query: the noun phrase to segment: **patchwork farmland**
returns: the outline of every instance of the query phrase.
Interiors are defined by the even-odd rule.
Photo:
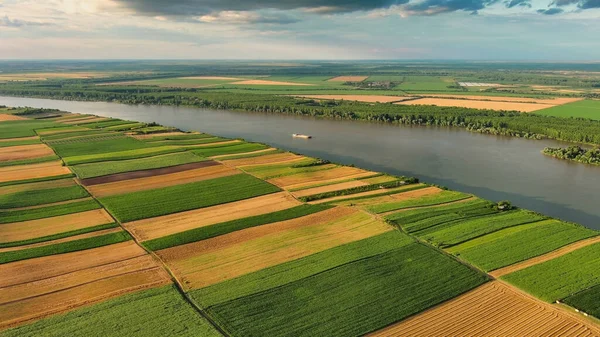
[[[0,336],[123,336],[358,336],[525,335],[600,336],[598,305],[600,290],[600,233],[581,226],[421,182],[414,178],[394,176],[311,158],[259,144],[131,121],[62,112],[24,111],[0,115],[0,138],[0,332]],[[264,81],[245,78],[190,78],[189,81]],[[333,81],[363,81],[358,78],[338,78]]]

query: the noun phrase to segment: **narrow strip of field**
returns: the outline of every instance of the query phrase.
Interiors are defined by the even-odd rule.
[[[246,229],[198,242],[158,251],[157,253],[172,269],[187,289],[201,288],[268,267],[315,253],[330,248],[386,232],[392,228],[366,214],[353,209],[341,208],[333,208],[328,210],[299,218]]]
[[[219,165],[219,163],[208,160],[199,162],[179,165],[162,168],[135,171],[123,173],[108,175],[92,178],[82,179],[81,182],[84,186],[88,186],[118,182],[126,180],[143,178],[171,174],[185,171]]]
[[[293,195],[298,198],[300,197],[314,195],[316,194],[329,192],[342,190],[360,186],[365,186],[369,184],[360,180],[351,181],[329,185],[300,190],[301,191],[292,192]]]
[[[431,105],[447,107],[458,107],[478,109],[485,109],[503,111],[511,111],[530,112],[548,108],[554,106],[547,104],[528,103],[508,102],[504,102],[467,100],[439,98],[422,98],[418,99],[394,103],[394,104],[407,105]]]
[[[578,241],[543,255],[538,256],[503,268],[497,269],[489,273],[492,277],[498,278],[541,263],[557,258],[570,253],[579,249],[593,244],[600,243],[600,236],[595,237],[582,240]]]
[[[293,189],[312,184],[316,182],[332,182],[338,180],[363,177],[368,176],[374,173],[353,167],[339,167],[337,168],[320,171],[303,173],[271,179],[267,180],[273,184],[286,189]]]
[[[32,191],[42,191],[48,189],[73,186],[77,184],[74,179],[68,178],[69,179],[64,179],[32,183],[21,184],[8,186],[0,187],[0,195],[6,195],[16,193]]]
[[[17,115],[7,114],[0,114],[0,122],[9,121],[22,120],[26,120],[28,119]]]
[[[0,168],[0,183],[42,178],[72,174],[68,167],[63,166],[61,161],[52,161],[36,164],[4,167]]]
[[[154,133],[146,134],[132,135],[132,137],[141,140],[149,140],[155,138],[161,137],[178,136],[183,136],[191,134],[189,133],[176,131],[174,132],[166,132]]]
[[[91,197],[82,197],[84,198],[80,198],[63,201],[47,203],[42,204],[38,205],[22,207],[18,207],[7,209],[0,209],[0,215],[3,212],[18,211],[22,211],[33,210],[42,208],[58,206],[71,204],[72,203],[79,203],[81,202],[93,200],[93,198]],[[0,224],[1,222],[3,220],[0,220]]]
[[[227,154],[215,155],[211,156],[212,159],[221,160],[221,161],[245,158],[250,158],[259,157],[271,153],[275,154],[276,153],[281,153],[284,151],[274,148],[267,148],[263,149],[257,150],[235,154]]]
[[[0,161],[24,160],[27,159],[37,158],[54,155],[53,150],[44,144],[34,144],[32,145],[24,145],[5,147],[0,147]]]
[[[94,117],[89,117],[78,119],[72,119],[65,121],[61,122],[62,124],[73,125],[81,125],[89,123],[93,123],[98,122],[110,120],[110,118],[92,116]]]
[[[5,248],[0,248],[0,253],[15,251],[34,248],[47,246],[61,243],[68,242],[95,237],[101,236],[103,235],[121,232],[124,231],[121,228],[117,227],[76,235],[64,238],[31,244]]]
[[[39,219],[63,215],[87,211],[100,208],[101,206],[94,200],[91,197],[89,198],[76,199],[47,205],[33,206],[26,209],[15,209],[0,211],[0,224]]]
[[[289,162],[295,160],[300,160],[306,158],[292,153],[286,152],[285,153],[267,154],[262,156],[246,158],[236,159],[223,159],[222,161],[228,165],[239,167],[255,165],[265,165]]]
[[[29,137],[11,138],[4,139],[0,139],[0,143],[13,142],[20,141],[39,140],[39,136],[31,136]]]
[[[100,209],[79,213],[71,214],[48,218],[20,222],[14,223],[2,224],[2,230],[0,233],[0,243],[6,243],[27,240],[35,238],[48,236],[64,232],[68,232],[110,223],[114,221],[106,211]]]
[[[243,80],[245,81],[240,81],[231,83],[231,84],[236,85],[264,85],[285,86],[313,86],[313,84],[309,84],[293,82],[274,81],[266,80]]]
[[[322,204],[324,203],[341,206],[362,206],[375,205],[381,203],[397,200],[390,195],[405,193],[412,191],[427,188],[425,184],[410,184],[408,185],[386,189],[380,189],[369,191],[346,195],[330,197],[309,202],[311,204]]]
[[[243,200],[185,212],[131,222],[125,223],[124,226],[137,238],[141,241],[149,240],[193,229],[242,218],[275,212],[285,209],[291,208],[300,204],[298,201],[284,192],[280,192]]]
[[[594,336],[600,335],[600,330],[591,323],[577,319],[564,313],[548,304],[542,303],[524,295],[497,281],[493,281],[483,285],[467,293],[408,319],[373,333],[367,336],[405,337],[416,336],[433,336],[437,335],[454,336],[553,336],[571,337]]]
[[[414,98],[409,96],[394,96],[372,95],[302,95],[297,97],[322,100],[335,100],[354,101],[370,103],[384,103],[397,102]]]
[[[458,95],[436,94],[418,94],[419,97],[447,98],[452,99],[473,100],[482,101],[507,102],[532,103],[538,104],[555,105],[560,105],[578,101],[582,100],[582,98],[576,98],[558,97],[550,99],[545,99],[522,97],[493,96],[471,95]]]
[[[327,80],[327,81],[332,82],[359,82],[363,81],[369,77],[370,76],[339,76],[332,78]]]

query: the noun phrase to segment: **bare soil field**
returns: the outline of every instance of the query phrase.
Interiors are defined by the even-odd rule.
[[[121,232],[123,230],[119,227],[118,227],[83,234],[72,236],[65,238],[49,241],[33,244],[14,247],[4,248],[0,248],[0,253],[40,247],[51,245],[83,239],[100,236],[113,233]]]
[[[299,218],[250,228],[194,243],[178,246],[156,252],[171,268],[187,289],[201,288],[265,268],[299,258],[340,245],[369,237],[391,230],[391,227],[365,213],[353,209],[338,207]]]
[[[32,136],[28,137],[14,138],[0,139],[0,143],[5,142],[9,142],[25,140],[30,140],[39,139],[39,137],[37,136]]]
[[[578,101],[582,100],[584,98],[569,98],[559,97],[552,99],[541,99],[522,97],[487,96],[467,95],[457,95],[435,94],[419,94],[418,97],[424,97],[447,98],[454,99],[471,100],[486,101],[509,102],[531,103],[542,104],[557,105],[561,105]]]
[[[402,101],[407,99],[411,99],[413,97],[403,96],[395,96],[373,95],[303,95],[301,96],[295,96],[304,98],[324,100],[336,100],[355,101],[371,103],[386,103]]]
[[[310,84],[291,82],[273,81],[265,80],[243,80],[245,81],[234,82],[229,84],[242,85],[267,85],[286,86],[313,86],[313,84]]]
[[[496,278],[524,269],[531,266],[551,260],[559,257],[584,247],[600,242],[600,236],[587,239],[581,240],[560,248],[551,252],[532,258],[528,260],[501,268],[488,273],[492,276]]]
[[[333,82],[360,82],[365,80],[370,76],[340,76],[329,79],[328,81]]]
[[[7,166],[9,167],[0,168],[0,182],[5,182],[48,177],[68,174],[72,173],[66,166],[62,166],[62,161],[53,161],[44,163],[27,165]]]
[[[280,192],[243,200],[185,212],[178,213],[126,223],[124,227],[140,241],[145,241],[193,229],[233,220],[270,213],[294,207],[301,204],[291,196],[285,192]]]
[[[28,118],[21,117],[16,115],[6,114],[0,114],[0,122],[5,121],[25,120]]]
[[[9,286],[0,296],[0,328],[15,325],[52,314],[68,311],[80,306],[97,302],[135,291],[165,285],[171,282],[167,273],[148,255],[106,265],[97,266],[75,272],[42,279],[28,283]]]
[[[69,178],[65,179],[41,182],[34,183],[22,184],[0,187],[0,195],[21,192],[29,191],[42,190],[52,188],[67,187],[76,185],[75,179]]]
[[[241,172],[233,168],[219,164],[219,165],[196,169],[180,172],[136,179],[126,180],[90,186],[87,187],[88,191],[96,197],[103,197],[113,195],[133,192],[166,187],[200,181],[240,174]]]
[[[53,150],[44,144],[35,144],[31,145],[23,145],[0,148],[0,161],[22,160],[29,159],[51,156],[55,154]]]
[[[511,111],[530,112],[548,108],[554,106],[549,104],[524,103],[512,102],[503,102],[467,100],[436,98],[423,98],[395,103],[393,104],[410,105],[431,105],[447,107],[459,107],[479,109],[486,109],[502,111]]]
[[[95,226],[115,222],[106,211],[102,209],[90,211],[34,220],[3,224],[0,234],[0,242],[4,243],[24,240],[41,237]]]
[[[519,336],[554,336],[569,337],[600,336],[600,330],[589,322],[577,319],[550,305],[526,296],[499,282],[493,280],[467,293],[408,319],[373,333],[367,336],[405,337],[416,336]]]
[[[82,185],[89,186],[126,180],[143,178],[175,173],[196,169],[220,165],[220,164],[214,161],[207,160],[206,161],[191,163],[168,167],[161,168],[127,172],[91,178],[81,180]]]
[[[236,159],[226,160],[222,160],[225,164],[237,167],[255,165],[274,164],[296,160],[300,160],[306,157],[298,155],[292,153],[286,152],[287,153],[268,154],[263,156],[247,158]]]
[[[195,132],[193,133],[189,133],[177,131],[174,132],[168,132],[154,133],[148,134],[132,135],[132,137],[138,139],[138,140],[149,139],[156,137],[163,136],[177,136],[193,134],[199,134]]]
[[[351,181],[335,184],[317,187],[302,190],[291,193],[297,198],[307,196],[323,193],[342,190],[356,187],[368,185],[368,183],[358,180],[354,180],[356,181]]]
[[[375,173],[356,168],[344,166],[326,170],[298,174],[267,180],[271,183],[277,186],[289,189],[297,188],[315,183],[323,183],[331,181],[363,177],[374,174]]]
[[[443,191],[440,188],[432,186],[433,187],[429,187],[416,190],[412,191],[404,192],[399,193],[390,195],[390,197],[396,201],[402,201],[412,199],[416,199],[425,196],[437,194]]]

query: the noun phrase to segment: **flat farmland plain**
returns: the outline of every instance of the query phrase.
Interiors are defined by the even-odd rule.
[[[467,100],[443,98],[421,98],[419,99],[411,100],[393,103],[393,104],[408,105],[432,105],[446,107],[458,107],[478,109],[485,109],[503,111],[509,111],[532,112],[552,107],[552,105],[546,104],[530,103],[508,102],[501,102],[482,100]]]
[[[6,167],[0,167],[0,184],[4,183],[5,186],[7,183],[28,180],[38,180],[46,178],[70,175],[72,174],[68,167],[62,165],[62,161],[53,161],[37,164],[12,166]]]
[[[27,159],[37,158],[54,155],[54,151],[50,148],[44,144],[35,144],[33,145],[22,145],[18,146],[4,147],[0,148],[0,161],[22,160]]]

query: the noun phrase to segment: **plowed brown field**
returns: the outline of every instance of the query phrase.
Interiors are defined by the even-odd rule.
[[[100,236],[104,235],[124,231],[119,227],[115,228],[112,228],[83,234],[77,235],[55,240],[32,244],[6,248],[0,248],[0,253],[6,252],[33,248],[51,245],[83,239]]]
[[[499,269],[493,271],[489,273],[493,277],[497,278],[537,264],[545,262],[559,257],[581,248],[600,242],[600,236],[596,236],[598,237],[594,237],[576,242],[563,247],[543,255],[535,257],[525,261],[518,263]]]
[[[223,160],[227,165],[236,166],[236,167],[253,165],[272,164],[294,160],[298,160],[306,158],[292,153],[285,152],[287,153],[268,154],[263,156],[247,158],[236,159],[228,160]]]
[[[66,166],[62,166],[62,161],[53,161],[44,163],[27,165],[10,166],[8,167],[0,168],[0,183],[5,182],[48,177],[68,174],[72,173]]]
[[[589,323],[571,316],[552,306],[524,295],[497,281],[493,281],[483,285],[469,292],[420,314],[371,334],[369,336],[403,337],[418,336],[501,336],[505,337],[540,336],[583,337],[600,336],[600,330]]]
[[[297,86],[311,86],[314,84],[309,84],[293,82],[272,81],[268,80],[243,80],[245,81],[234,82],[229,84],[244,85],[278,85]]]
[[[373,95],[304,95],[300,96],[295,96],[298,97],[323,100],[336,100],[355,101],[371,103],[386,103],[402,101],[406,99],[413,98],[408,96],[395,96]]]
[[[159,188],[200,181],[240,174],[241,172],[236,169],[222,165],[218,165],[169,174],[143,178],[115,182],[111,183],[88,186],[87,189],[96,197],[102,197],[119,194],[146,190]]]
[[[268,180],[268,182],[280,187],[288,189],[298,188],[316,183],[322,183],[333,182],[337,180],[343,180],[368,176],[375,173],[352,167],[339,167],[326,170],[297,174]]]
[[[53,150],[44,144],[35,144],[33,145],[25,145],[15,146],[0,148],[0,161],[21,160],[44,157],[50,156],[54,154]]]
[[[24,120],[28,118],[21,117],[16,115],[8,114],[0,114],[0,122],[7,121]]]
[[[299,202],[285,192],[281,192],[258,197],[204,208],[185,212],[131,222],[124,224],[128,231],[141,241],[149,240],[180,232],[224,222],[278,211],[296,206],[300,204]]]
[[[309,255],[330,248],[392,230],[390,226],[378,221],[369,215],[354,209],[337,207],[300,218],[250,228],[194,243],[178,246],[156,252],[171,268],[187,289],[200,288],[265,268]]]
[[[359,82],[363,81],[369,77],[370,76],[339,76],[330,79],[327,81],[334,82]]]
[[[432,105],[446,107],[460,107],[478,109],[485,109],[502,111],[503,110],[510,111],[531,112],[555,106],[548,104],[524,103],[512,102],[500,102],[476,100],[447,99],[441,98],[422,98],[418,99],[394,103],[392,104],[409,105]]]
[[[88,268],[54,276],[42,277],[27,283],[14,284],[4,288],[0,295],[0,328],[22,323],[29,320],[43,317],[51,314],[73,309],[79,306],[96,302],[134,291],[164,285],[170,282],[168,275],[148,254],[126,260],[99,265],[93,265]],[[40,267],[46,270],[53,269],[54,265],[46,264]],[[70,260],[70,254],[58,255],[65,260]],[[114,245],[105,248],[115,249],[119,248]],[[39,265],[39,261],[34,261],[33,265]],[[64,263],[58,259],[58,263]]]
[[[368,185],[368,184],[364,182],[359,180],[354,180],[356,181],[351,181],[345,182],[329,185],[311,188],[298,191],[291,193],[296,197],[300,197],[313,195],[323,193],[342,190],[356,187]]]
[[[78,213],[59,216],[55,217],[11,223],[2,224],[2,231],[0,231],[0,242],[4,243],[24,240],[41,237],[95,226],[115,222],[104,209],[95,210]]]

